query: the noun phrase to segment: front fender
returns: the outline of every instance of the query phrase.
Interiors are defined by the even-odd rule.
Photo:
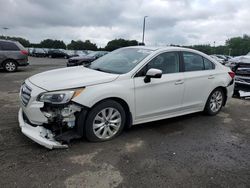
[[[87,86],[81,94],[73,99],[73,101],[87,107],[91,108],[97,103],[105,99],[110,98],[119,98],[126,102],[132,114],[136,113],[135,112],[134,91],[134,84],[132,79],[130,80],[117,80],[107,83],[100,84],[89,86]]]

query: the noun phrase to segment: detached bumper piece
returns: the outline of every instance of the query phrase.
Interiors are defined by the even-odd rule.
[[[54,136],[51,131],[41,126],[34,127],[31,125],[25,122],[23,116],[23,112],[21,108],[18,115],[19,125],[23,134],[25,135],[35,142],[49,149],[58,148],[68,148],[68,145],[64,144],[62,144],[54,139]]]

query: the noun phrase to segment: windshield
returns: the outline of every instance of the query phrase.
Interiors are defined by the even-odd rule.
[[[100,71],[118,74],[124,74],[130,71],[141,61],[150,54],[152,53],[152,50],[145,49],[131,48],[124,48],[112,52],[98,59],[90,64],[89,68]]]

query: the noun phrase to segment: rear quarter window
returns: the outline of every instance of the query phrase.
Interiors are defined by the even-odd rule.
[[[12,42],[2,41],[0,42],[1,50],[4,51],[19,51],[20,50],[18,46],[14,43]]]
[[[215,66],[212,62],[205,58],[203,58],[204,62],[204,66],[205,70],[211,70],[215,68]]]

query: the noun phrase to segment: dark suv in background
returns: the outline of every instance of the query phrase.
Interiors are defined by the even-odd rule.
[[[93,52],[87,55],[83,56],[74,57],[70,58],[69,59],[67,63],[67,67],[74,66],[84,65],[85,66],[89,65],[91,62],[109,53],[106,51],[96,51],[94,52]]]
[[[28,64],[28,52],[19,42],[7,40],[0,40],[0,67],[5,69],[8,72],[13,72],[17,70],[18,66],[27,66]]]
[[[55,50],[49,50],[47,56],[50,58],[63,58],[68,59],[70,57],[69,54],[68,54],[63,50],[57,49],[53,49]]]

